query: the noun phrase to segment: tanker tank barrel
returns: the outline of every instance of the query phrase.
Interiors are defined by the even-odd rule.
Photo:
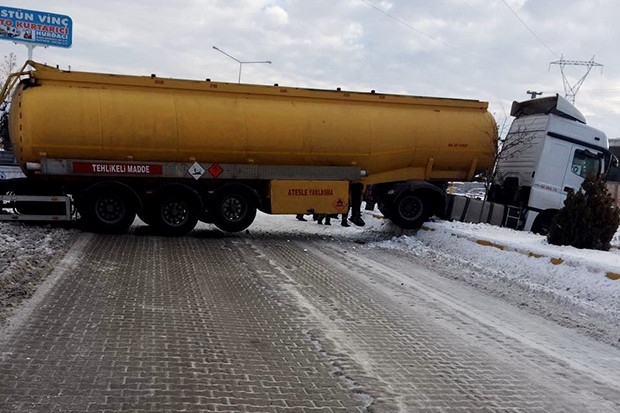
[[[424,183],[419,193],[443,195],[440,182],[468,180],[492,166],[497,128],[486,101],[460,99],[349,91],[339,87],[331,90],[239,83],[243,63],[268,63],[272,61],[244,61],[233,58],[240,64],[238,83],[161,78],[154,73],[140,76],[63,70],[35,62],[26,62],[34,69],[11,74],[1,93],[4,99],[12,93],[9,115],[9,134],[16,158],[31,187],[46,194],[54,189],[74,199],[80,215],[97,231],[123,231],[137,215],[148,224],[175,236],[190,231],[199,219],[211,222],[224,231],[241,231],[251,224],[258,209],[270,213],[345,213],[350,208],[358,218],[361,193],[372,186],[374,196],[398,196],[380,204],[386,213],[397,211],[419,217],[390,217],[403,228],[416,226],[435,208],[440,208],[441,198],[421,201],[410,194],[413,182]]]

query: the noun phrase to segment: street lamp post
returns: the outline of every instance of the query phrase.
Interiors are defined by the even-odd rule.
[[[212,48],[218,51],[237,62],[239,65],[238,83],[240,83],[241,78],[242,64],[259,63],[270,64],[273,62],[269,61],[242,61],[234,57],[215,46]]]

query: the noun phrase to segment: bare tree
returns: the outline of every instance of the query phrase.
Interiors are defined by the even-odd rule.
[[[520,159],[526,156],[540,141],[536,139],[536,134],[532,130],[532,126],[523,123],[519,123],[516,129],[513,122],[513,128],[501,139],[502,132],[500,132],[497,144],[493,156],[493,160],[491,168],[485,173],[484,180],[486,192],[485,200],[487,199],[492,186],[503,187],[506,178],[502,173],[502,163]],[[501,128],[505,128],[507,120],[505,120]],[[497,200],[495,196],[490,201]],[[527,173],[531,176],[531,171]]]
[[[3,61],[0,65],[0,83],[4,84],[7,78],[10,74],[14,72],[17,66],[17,56],[12,52],[7,55],[5,55]]]
[[[0,102],[0,150],[11,150],[11,145],[8,134],[8,112],[10,105],[10,97],[7,97],[7,100]],[[14,72],[17,66],[17,59],[15,54],[11,52],[9,55],[5,55],[0,67],[0,84],[4,85],[10,74]]]

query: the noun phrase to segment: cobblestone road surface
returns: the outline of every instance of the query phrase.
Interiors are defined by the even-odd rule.
[[[226,236],[214,231],[195,231],[190,237],[166,238],[136,233],[122,236],[82,235],[9,334],[0,341],[0,412],[162,412],[166,411],[253,412],[471,412],[620,412],[620,395],[616,385],[620,377],[619,352],[519,311],[438,274],[441,264],[421,262],[397,252],[371,249],[343,240],[309,236],[292,237],[270,232]]]

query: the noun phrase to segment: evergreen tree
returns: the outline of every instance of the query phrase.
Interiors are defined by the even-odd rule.
[[[568,245],[578,248],[595,249],[608,251],[611,247],[610,243],[620,224],[620,209],[614,205],[613,199],[606,188],[604,180],[601,176],[589,176],[583,182],[579,191],[569,191],[563,207],[553,219],[548,236],[548,243],[556,245]]]

